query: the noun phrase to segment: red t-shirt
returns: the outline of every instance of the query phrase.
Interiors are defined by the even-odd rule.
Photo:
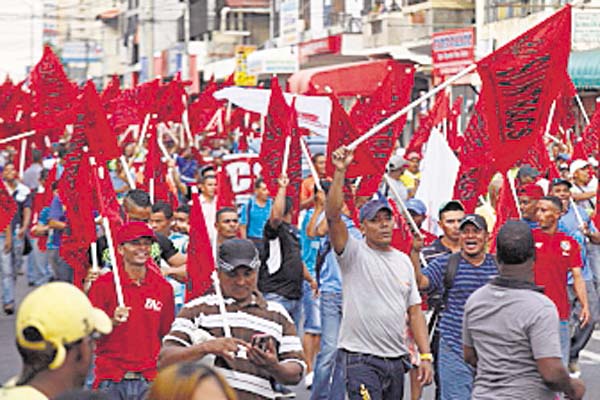
[[[141,372],[147,380],[152,380],[156,375],[156,369],[158,354],[160,350],[162,337],[168,333],[174,317],[174,297],[172,287],[162,276],[151,270],[147,270],[146,276],[139,286],[127,276],[121,275],[121,281],[125,306],[131,307],[128,320],[124,323],[114,327],[112,333],[102,338],[97,342],[95,366],[95,377],[94,388],[103,380],[121,381],[126,372]],[[113,273],[109,272],[96,280],[90,289],[89,297],[94,306],[102,309],[112,318],[114,311],[117,306],[117,300],[113,278]]]
[[[580,251],[580,246],[574,239],[562,232],[557,232],[553,234],[548,234],[539,229],[533,229],[533,234],[536,250],[535,254],[536,258],[534,267],[535,283],[540,286],[544,286],[544,293],[553,301],[557,308],[560,320],[568,320],[570,310],[567,291],[567,274],[570,269],[575,268],[581,268],[583,264]]]

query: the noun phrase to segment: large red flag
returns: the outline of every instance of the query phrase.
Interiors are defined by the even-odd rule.
[[[599,151],[600,133],[600,107],[597,106],[589,125],[586,126],[581,136],[575,140],[573,159],[586,159],[591,156],[596,157]]]
[[[33,101],[33,107],[36,114],[34,121],[35,128],[45,130],[43,134],[49,136],[54,142],[62,132],[65,123],[72,121],[71,113],[74,109],[74,107],[78,93],[78,89],[76,85],[69,81],[61,63],[50,47],[46,45],[41,59],[32,70],[30,74],[31,83],[30,85]]]
[[[261,145],[260,157],[262,168],[262,175],[267,186],[271,193],[276,193],[278,188],[277,181],[282,171],[283,156],[285,152],[285,146],[286,138],[290,136],[290,130],[291,126],[289,121],[291,117],[292,109],[286,102],[276,77],[271,80],[271,95],[268,109],[268,113],[265,120],[265,131]]]
[[[58,185],[59,197],[65,208],[69,227],[63,232],[59,255],[74,269],[74,284],[80,288],[87,271],[88,250],[91,243],[96,240],[96,235],[94,217],[93,177],[88,156],[86,155],[78,159],[74,158],[67,163]]]
[[[453,151],[457,152],[461,149],[465,139],[463,135],[459,135],[459,127],[460,117],[462,110],[463,99],[462,96],[458,96],[452,106],[447,122],[447,138],[448,144]]]
[[[4,230],[12,220],[14,216],[17,211],[17,205],[13,198],[9,193],[4,183],[4,181],[0,181],[0,233],[4,234]]]
[[[481,113],[483,98],[480,97],[475,107],[475,111],[470,120],[465,133],[465,140],[458,156],[460,162],[460,166],[454,188],[454,194],[453,198],[459,200],[463,203],[466,212],[472,213],[476,207],[479,196],[487,192],[488,185],[495,172],[492,161],[493,161],[487,130],[486,121]]]
[[[292,220],[294,224],[298,223],[300,208],[300,191],[302,183],[302,152],[300,140],[301,140],[302,134],[297,122],[297,113],[294,100],[291,107],[291,113],[289,116],[289,130],[291,137],[288,167],[286,172],[289,179],[289,184],[287,192],[287,195],[291,197],[293,204],[293,216]]]
[[[525,155],[529,148],[534,145],[537,137],[543,134],[551,104],[557,97],[562,85],[561,77],[566,76],[566,72],[570,49],[570,41],[564,38],[571,38],[571,6],[565,6],[564,8],[525,33],[478,62],[478,72],[483,83],[481,97],[485,99],[483,111],[487,122],[491,146],[496,168],[501,171],[506,171]]]
[[[404,217],[393,200],[388,200],[388,203],[392,209],[393,214],[396,225],[394,229],[393,229],[391,245],[398,250],[406,254],[410,254],[411,249],[413,241],[413,234],[411,230],[408,222]]]
[[[92,156],[96,157],[99,162],[102,163],[119,157],[121,152],[117,144],[117,139],[109,125],[103,108],[100,99],[92,82],[88,81],[85,86],[83,92],[77,111],[76,121],[73,129],[83,129]]]
[[[199,194],[195,190],[192,194],[192,206],[190,212],[190,225],[187,267],[188,282],[186,286],[186,302],[203,295],[212,284],[211,275],[215,268],[215,263],[212,246],[209,238],[204,217],[200,203]]]

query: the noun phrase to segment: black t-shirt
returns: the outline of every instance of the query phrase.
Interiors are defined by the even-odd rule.
[[[302,298],[303,270],[303,265],[300,252],[299,235],[297,228],[287,223],[283,222],[274,230],[268,222],[264,229],[264,251],[261,258],[262,263],[259,272],[258,288],[263,293],[275,293],[292,300],[296,300]],[[270,274],[268,269],[267,260],[271,257],[270,250],[270,242],[279,238],[281,261],[280,267],[275,273]]]
[[[171,240],[167,237],[158,233],[154,233],[158,241],[152,245],[151,252],[151,256],[159,267],[161,258],[168,262],[170,258],[178,253]],[[111,266],[106,236],[102,236],[97,239],[97,252],[99,264],[102,266]]]

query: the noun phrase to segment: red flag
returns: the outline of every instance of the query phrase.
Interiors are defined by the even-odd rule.
[[[495,172],[492,161],[493,161],[487,130],[486,121],[481,113],[483,98],[480,97],[477,103],[473,114],[470,120],[465,133],[465,141],[458,155],[460,166],[455,185],[453,198],[461,201],[463,204],[467,213],[472,213],[476,207],[479,195],[486,193],[488,185]]]
[[[120,80],[117,75],[113,75],[111,79],[100,95],[101,102],[106,112],[111,113],[114,111],[114,106],[112,100],[116,99],[121,95]]]
[[[498,199],[496,203],[496,220],[491,237],[491,241],[490,252],[495,253],[496,249],[495,242],[496,244],[496,237],[501,227],[510,219],[520,219],[517,203],[508,179],[504,173],[503,178],[503,183],[498,194]]]
[[[218,210],[224,207],[235,207],[235,195],[232,188],[230,179],[225,168],[219,167],[217,174],[217,210]]]
[[[458,96],[452,106],[449,117],[447,121],[447,140],[450,147],[453,151],[458,152],[461,148],[465,139],[463,135],[459,135],[459,129],[458,125],[460,121],[459,117],[460,117],[462,110],[461,110],[463,102],[462,96]]]
[[[540,135],[537,139],[532,147],[528,149],[528,151],[522,160],[522,164],[528,164],[535,168],[542,173],[543,177],[555,164],[551,160],[544,139]]]
[[[556,78],[566,76],[567,65],[570,49],[570,41],[564,39],[571,37],[571,7],[567,6],[525,33],[478,62],[478,72],[483,83],[481,97],[485,99],[483,111],[487,122],[491,146],[496,168],[501,171],[505,171],[512,167],[514,163],[523,157],[539,135],[543,134],[551,104],[556,99],[563,81]]]
[[[44,48],[43,56],[30,73],[31,90],[32,94],[34,111],[37,113],[34,119],[34,124],[36,129],[53,129],[45,132],[54,142],[62,132],[65,123],[72,121],[72,114],[78,93],[78,89],[76,85],[69,81],[61,63],[50,47],[47,44]]]
[[[120,157],[121,152],[117,144],[117,139],[109,125],[94,84],[89,80],[84,87],[83,94],[78,107],[76,121],[73,129],[83,129],[91,154],[101,163]]]
[[[599,151],[600,131],[600,107],[597,106],[589,125],[586,126],[581,136],[575,140],[573,159],[579,159],[577,158],[586,159],[591,156],[596,157]]]
[[[65,168],[58,185],[59,197],[66,210],[66,217],[68,221],[68,228],[63,232],[60,250],[61,257],[74,269],[74,284],[80,288],[87,271],[88,250],[91,243],[96,240],[96,235],[93,211],[94,197],[92,188],[93,177],[88,156],[66,162]]]
[[[297,122],[297,114],[294,98],[291,108],[291,113],[289,116],[290,133],[291,137],[287,175],[289,179],[289,185],[287,191],[287,195],[291,197],[293,204],[293,213],[292,220],[293,224],[297,224],[300,210],[300,191],[302,183],[302,152],[300,140],[301,140],[302,134]]]
[[[4,233],[5,228],[9,225],[17,211],[17,205],[13,198],[9,193],[3,181],[1,181],[0,190],[0,233]]]
[[[332,108],[329,133],[327,148],[330,155],[338,148],[358,138],[360,135],[358,131],[354,126],[346,112],[335,96],[331,94]],[[364,173],[369,174],[374,174],[378,172],[376,165],[372,160],[368,152],[357,151],[351,165],[352,169],[352,174],[349,167],[347,174],[347,178],[354,178],[362,175],[362,173],[355,175],[360,169],[358,166],[365,168]],[[331,161],[331,156],[327,157],[326,171],[328,176],[333,176],[335,169]],[[365,160],[365,155],[368,158]]]
[[[155,124],[156,121],[153,117],[148,127],[148,152],[146,158],[144,169],[144,187],[146,191],[151,194],[154,202],[161,200],[166,202],[170,202],[169,193],[166,177],[168,172],[168,166],[162,161],[161,152],[158,143],[159,139]]]
[[[273,78],[271,84],[271,95],[268,109],[268,113],[265,120],[265,131],[261,145],[260,157],[262,168],[262,175],[267,186],[271,193],[276,193],[278,186],[277,181],[282,171],[282,165],[286,139],[290,134],[290,121],[292,110],[285,100],[277,79]],[[291,161],[288,165],[292,165]]]
[[[442,92],[437,94],[433,107],[424,115],[420,115],[418,127],[414,133],[406,149],[405,154],[409,154],[415,152],[422,155],[422,148],[428,141],[432,128],[446,118],[449,112],[448,98],[446,94]]]
[[[185,86],[187,84],[179,79],[173,79],[173,80],[159,88],[159,100],[158,109],[159,121],[167,122],[171,121],[176,122],[181,122],[185,105],[182,98],[186,95]]]
[[[190,226],[187,265],[188,282],[186,286],[186,302],[203,295],[212,284],[211,275],[215,268],[215,262],[212,248],[208,234],[204,217],[200,203],[199,194],[195,191],[192,195],[192,206],[190,212]]]
[[[406,254],[410,254],[411,249],[413,241],[413,235],[408,222],[399,210],[397,206],[394,201],[388,201],[388,203],[392,209],[393,215],[396,222],[396,227],[393,229],[391,246]]]

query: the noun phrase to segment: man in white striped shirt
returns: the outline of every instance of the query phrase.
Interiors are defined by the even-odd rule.
[[[195,360],[211,362],[237,392],[238,400],[253,399],[272,399],[276,397],[271,384],[272,380],[288,385],[295,385],[301,380],[305,368],[301,343],[296,333],[293,321],[284,308],[276,302],[266,301],[256,289],[257,271],[260,264],[258,253],[251,241],[240,239],[230,239],[220,245],[217,263],[219,279],[227,312],[224,319],[219,310],[218,295],[211,294],[195,299],[185,305],[173,323],[171,330],[163,339],[163,346],[159,359],[160,368],[177,362]],[[231,329],[232,337],[224,337],[224,320]]]

